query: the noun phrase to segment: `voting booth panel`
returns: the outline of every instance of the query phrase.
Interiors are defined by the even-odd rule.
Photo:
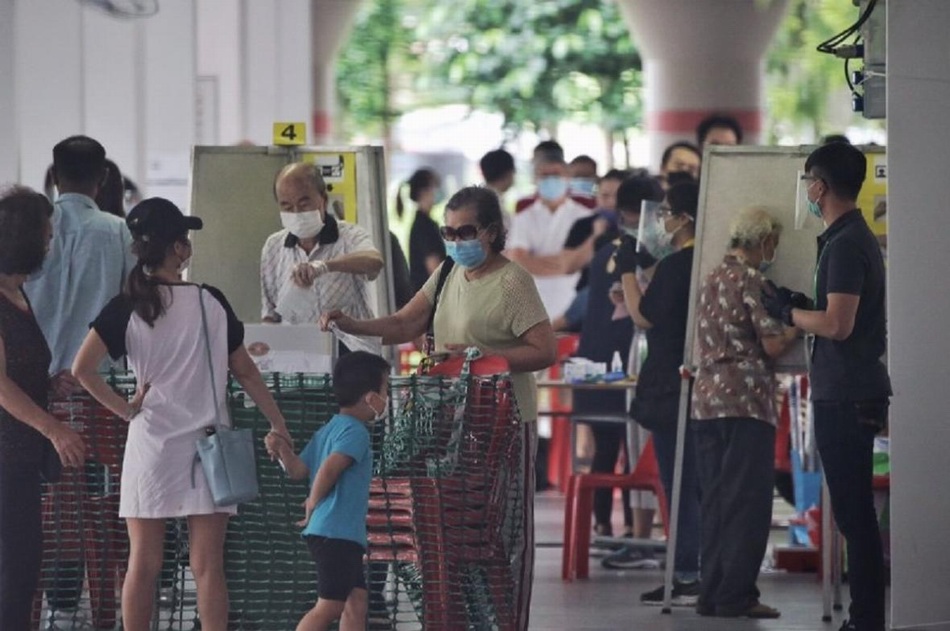
[[[825,229],[822,221],[808,213],[804,206],[804,191],[807,185],[801,186],[804,163],[814,147],[748,147],[710,146],[704,156],[691,287],[685,365],[695,366],[698,360],[695,342],[695,318],[700,289],[706,276],[721,263],[728,248],[730,225],[740,210],[750,207],[762,207],[780,222],[783,228],[774,263],[765,275],[778,285],[788,287],[813,297],[818,235]],[[858,201],[875,234],[884,234],[886,229],[884,204],[886,169],[884,165],[885,154],[883,147],[861,147],[868,158],[868,176]],[[805,345],[801,340],[778,361],[777,370],[781,372],[802,372],[806,370]]]
[[[195,146],[192,159],[191,213],[204,219],[204,229],[193,233],[194,255],[189,274],[192,280],[218,287],[227,296],[239,318],[246,322],[260,322],[261,316],[260,261],[262,248],[267,237],[282,228],[274,192],[275,177],[282,167],[296,161],[314,162],[320,165],[328,188],[328,211],[367,230],[384,260],[384,269],[373,283],[370,294],[375,301],[373,308],[377,315],[389,314],[394,310],[392,271],[389,261],[391,249],[384,192],[383,151],[381,147],[225,147]]]
[[[696,344],[696,316],[700,291],[704,279],[721,262],[728,249],[730,225],[741,209],[755,206],[764,208],[784,226],[774,263],[766,276],[780,286],[786,286],[813,298],[818,235],[824,230],[823,222],[805,211],[805,186],[801,185],[805,162],[814,147],[776,147],[710,146],[705,149],[702,169],[683,365],[695,369],[699,359]],[[868,158],[868,175],[858,199],[863,213],[876,234],[886,234],[886,158],[883,147],[861,147]],[[689,388],[681,388],[673,490],[671,501],[671,525],[667,556],[666,586],[671,587],[676,545],[678,514],[687,415],[689,410]],[[801,373],[808,371],[805,341],[800,339],[776,364],[776,372]]]

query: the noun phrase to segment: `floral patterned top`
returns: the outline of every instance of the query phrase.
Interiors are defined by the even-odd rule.
[[[759,298],[766,281],[763,274],[731,255],[727,255],[722,263],[707,276],[701,290],[696,330],[699,364],[692,395],[693,418],[700,420],[733,417],[753,418],[776,424],[775,395],[776,384],[771,363],[761,344],[763,337],[783,334],[783,324],[768,315]]]

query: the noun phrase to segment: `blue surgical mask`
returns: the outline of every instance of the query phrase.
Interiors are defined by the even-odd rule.
[[[808,209],[810,213],[819,219],[823,219],[821,209],[817,201],[813,201],[809,199],[807,202]]]
[[[478,239],[464,241],[444,241],[447,256],[451,258],[458,264],[464,268],[469,269],[476,268],[483,264],[487,258],[487,254],[481,243]]]
[[[571,191],[582,195],[593,196],[596,184],[594,180],[587,178],[572,178],[570,182],[570,189]]]
[[[568,188],[568,183],[566,179],[558,176],[545,176],[539,180],[537,188],[539,196],[544,200],[549,201],[555,201],[561,199],[567,194]]]
[[[773,249],[772,257],[768,259],[765,259],[764,250],[763,246],[763,257],[758,266],[759,271],[764,274],[771,268],[774,262],[775,258],[775,252]]]

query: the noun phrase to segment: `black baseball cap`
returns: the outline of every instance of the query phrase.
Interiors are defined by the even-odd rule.
[[[133,235],[139,237],[148,237],[152,236],[172,240],[184,235],[190,230],[200,230],[203,226],[203,221],[198,217],[184,215],[174,203],[164,198],[155,197],[144,200],[136,205],[128,214],[126,222]]]

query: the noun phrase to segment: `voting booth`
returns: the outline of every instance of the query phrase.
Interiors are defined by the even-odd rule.
[[[196,146],[193,151],[190,213],[204,219],[204,229],[193,234],[194,255],[190,270],[191,280],[217,286],[227,296],[239,318],[248,323],[261,322],[260,260],[262,247],[268,236],[282,229],[274,189],[275,177],[282,167],[298,161],[320,164],[328,189],[328,211],[340,219],[360,225],[370,234],[385,263],[383,271],[373,283],[374,312],[379,316],[391,313],[394,308],[392,271],[390,263],[390,243],[385,196],[383,148],[370,146],[352,147],[226,147]]]
[[[818,235],[824,230],[823,222],[808,213],[805,196],[804,165],[814,146],[770,147],[723,146],[707,146],[703,159],[683,366],[693,371],[698,362],[698,348],[696,342],[696,318],[701,287],[706,276],[721,263],[728,249],[730,224],[739,211],[752,206],[764,208],[782,224],[783,228],[774,263],[765,276],[776,283],[813,297]],[[868,171],[857,203],[871,228],[880,239],[886,235],[886,157],[883,146],[860,147],[868,159]],[[671,505],[670,541],[667,550],[667,585],[671,585],[677,533],[676,529],[687,414],[689,409],[689,390],[684,379],[680,397],[674,483]],[[778,373],[806,373],[808,368],[807,340],[801,339],[775,364]]]

